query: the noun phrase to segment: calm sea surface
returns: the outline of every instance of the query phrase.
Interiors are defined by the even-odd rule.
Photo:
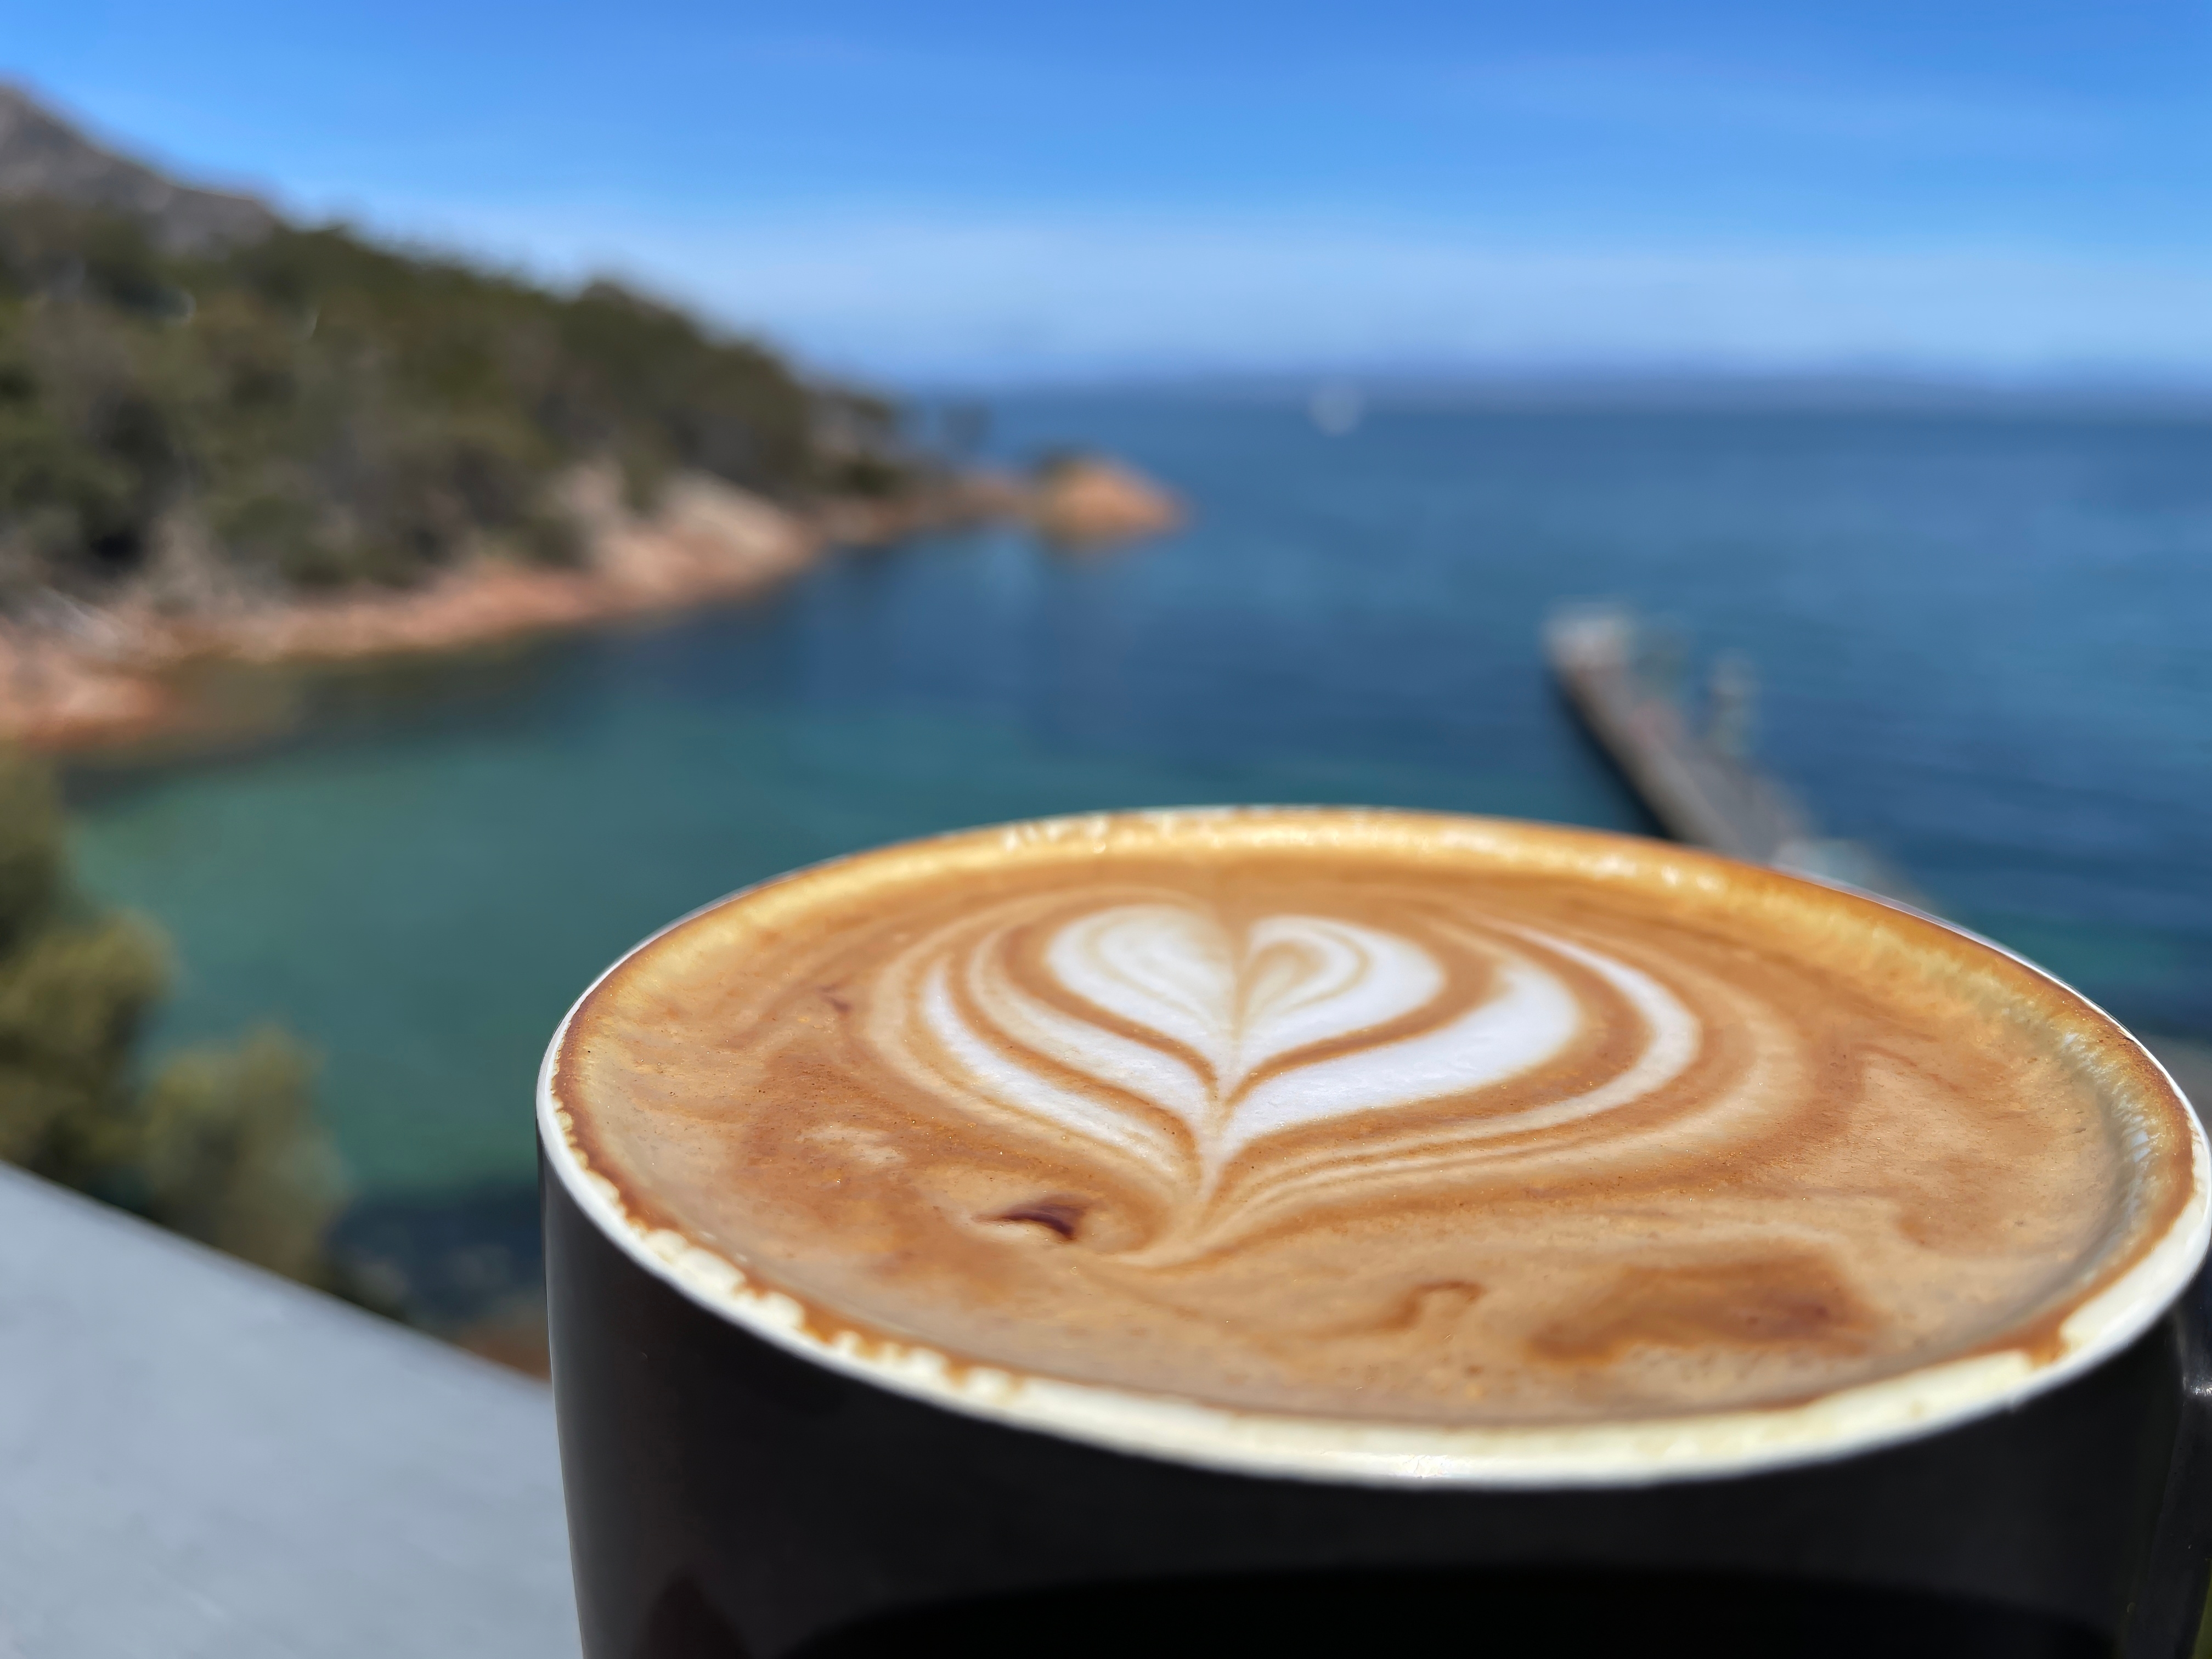
[[[1808,798],[1831,831],[1872,841],[1954,914],[2039,959],[2149,1029],[2212,1030],[2212,422],[1383,410],[1345,438],[1322,436],[1298,410],[1186,400],[1023,400],[999,410],[1002,447],[1091,442],[1133,458],[1195,503],[1189,532],[1132,551],[1076,558],[999,531],[836,557],[781,593],[744,607],[457,662],[316,677],[289,734],[218,760],[74,777],[80,868],[98,893],[150,913],[173,933],[182,968],[157,1036],[168,1046],[280,1019],[320,1048],[322,1105],[365,1193],[426,1191],[531,1178],[531,1083],[550,1028],[595,971],[641,934],[719,893],[791,866],[894,837],[979,822],[1087,808],[1247,799],[1406,804],[1636,828],[1638,813],[1554,702],[1538,653],[1541,618],[1561,599],[1617,596],[1675,621],[1698,659],[1724,648],[1750,653],[1764,681],[1759,753]]]

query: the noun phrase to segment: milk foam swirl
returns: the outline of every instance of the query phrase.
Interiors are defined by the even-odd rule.
[[[885,849],[772,882],[678,924],[624,961],[580,1004],[549,1062],[542,1123],[643,1250],[712,1257],[828,1352],[915,1350],[1024,1375],[1253,1410],[1401,1423],[1540,1426],[1803,1402],[2002,1346],[2032,1356],[2071,1352],[2073,1322],[2189,1217],[2185,1255],[2204,1235],[2196,1126],[2169,1085],[2087,1005],[1988,947],[1855,897],[1679,849],[1562,830],[1394,814],[1260,809],[1047,822]]]
[[[1593,1137],[1600,1119],[1653,1103],[1701,1054],[1705,1028],[1682,994],[1620,955],[1525,925],[1417,912],[1404,932],[1322,915],[1278,914],[1237,920],[1179,895],[1077,910],[1036,898],[1003,905],[933,932],[898,954],[873,988],[867,1039],[908,1079],[1006,1129],[1066,1136],[1138,1176],[1159,1195],[1169,1220],[1152,1249],[1176,1255],[1378,1181],[1424,1182],[1573,1146],[1584,1163],[1637,1139],[1641,1123]],[[1726,1115],[1741,1098],[1723,1090],[1705,1099],[1703,1116]]]

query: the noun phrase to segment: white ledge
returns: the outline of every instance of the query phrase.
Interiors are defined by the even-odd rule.
[[[551,1401],[544,1387],[14,1170],[0,1167],[0,1659],[387,1659],[407,1654],[544,1659],[578,1652]]]

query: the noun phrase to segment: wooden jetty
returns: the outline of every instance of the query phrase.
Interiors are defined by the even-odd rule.
[[[1864,844],[1820,836],[1805,805],[1783,785],[1758,770],[1744,756],[1751,690],[1746,672],[1722,676],[1705,732],[1695,729],[1663,660],[1669,653],[1633,614],[1619,607],[1584,607],[1558,612],[1545,629],[1547,653],[1556,681],[1580,719],[1662,826],[1674,838],[1734,856],[1862,890],[1930,915],[1940,915],[1932,901]],[[2162,1036],[2141,1038],[2202,1112],[2212,1111],[2212,1044]]]
[[[1929,902],[1868,847],[1820,835],[1808,808],[1790,790],[1752,764],[1746,756],[1752,691],[1748,667],[1724,659],[1715,672],[1711,717],[1704,732],[1696,728],[1669,678],[1652,664],[1660,643],[1631,611],[1614,606],[1562,610],[1547,623],[1544,642],[1553,673],[1571,708],[1662,826],[1674,838],[1723,854],[1867,890],[1917,908],[1929,910]]]

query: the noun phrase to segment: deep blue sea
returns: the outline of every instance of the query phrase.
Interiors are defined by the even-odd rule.
[[[1328,437],[1288,403],[1099,396],[1004,403],[994,441],[1009,454],[1087,443],[1127,456],[1179,489],[1195,510],[1187,532],[1114,554],[1058,554],[1006,530],[836,556],[789,587],[744,606],[448,662],[314,675],[289,731],[213,758],[76,775],[76,856],[94,890],[153,915],[175,938],[180,980],[156,1035],[167,1046],[282,1020],[321,1051],[320,1101],[361,1189],[386,1195],[529,1180],[533,1072],[550,1029],[594,972],[639,936],[717,894],[790,866],[900,836],[1018,816],[1107,806],[1260,799],[1401,804],[1638,827],[1638,811],[1564,714],[1545,678],[1537,634],[1558,601],[1615,597],[1674,622],[1692,654],[1747,653],[1763,683],[1759,756],[1805,795],[1830,831],[1872,842],[1954,915],[2036,957],[2148,1030],[2212,1033],[2212,420],[1381,409],[1347,436]]]

